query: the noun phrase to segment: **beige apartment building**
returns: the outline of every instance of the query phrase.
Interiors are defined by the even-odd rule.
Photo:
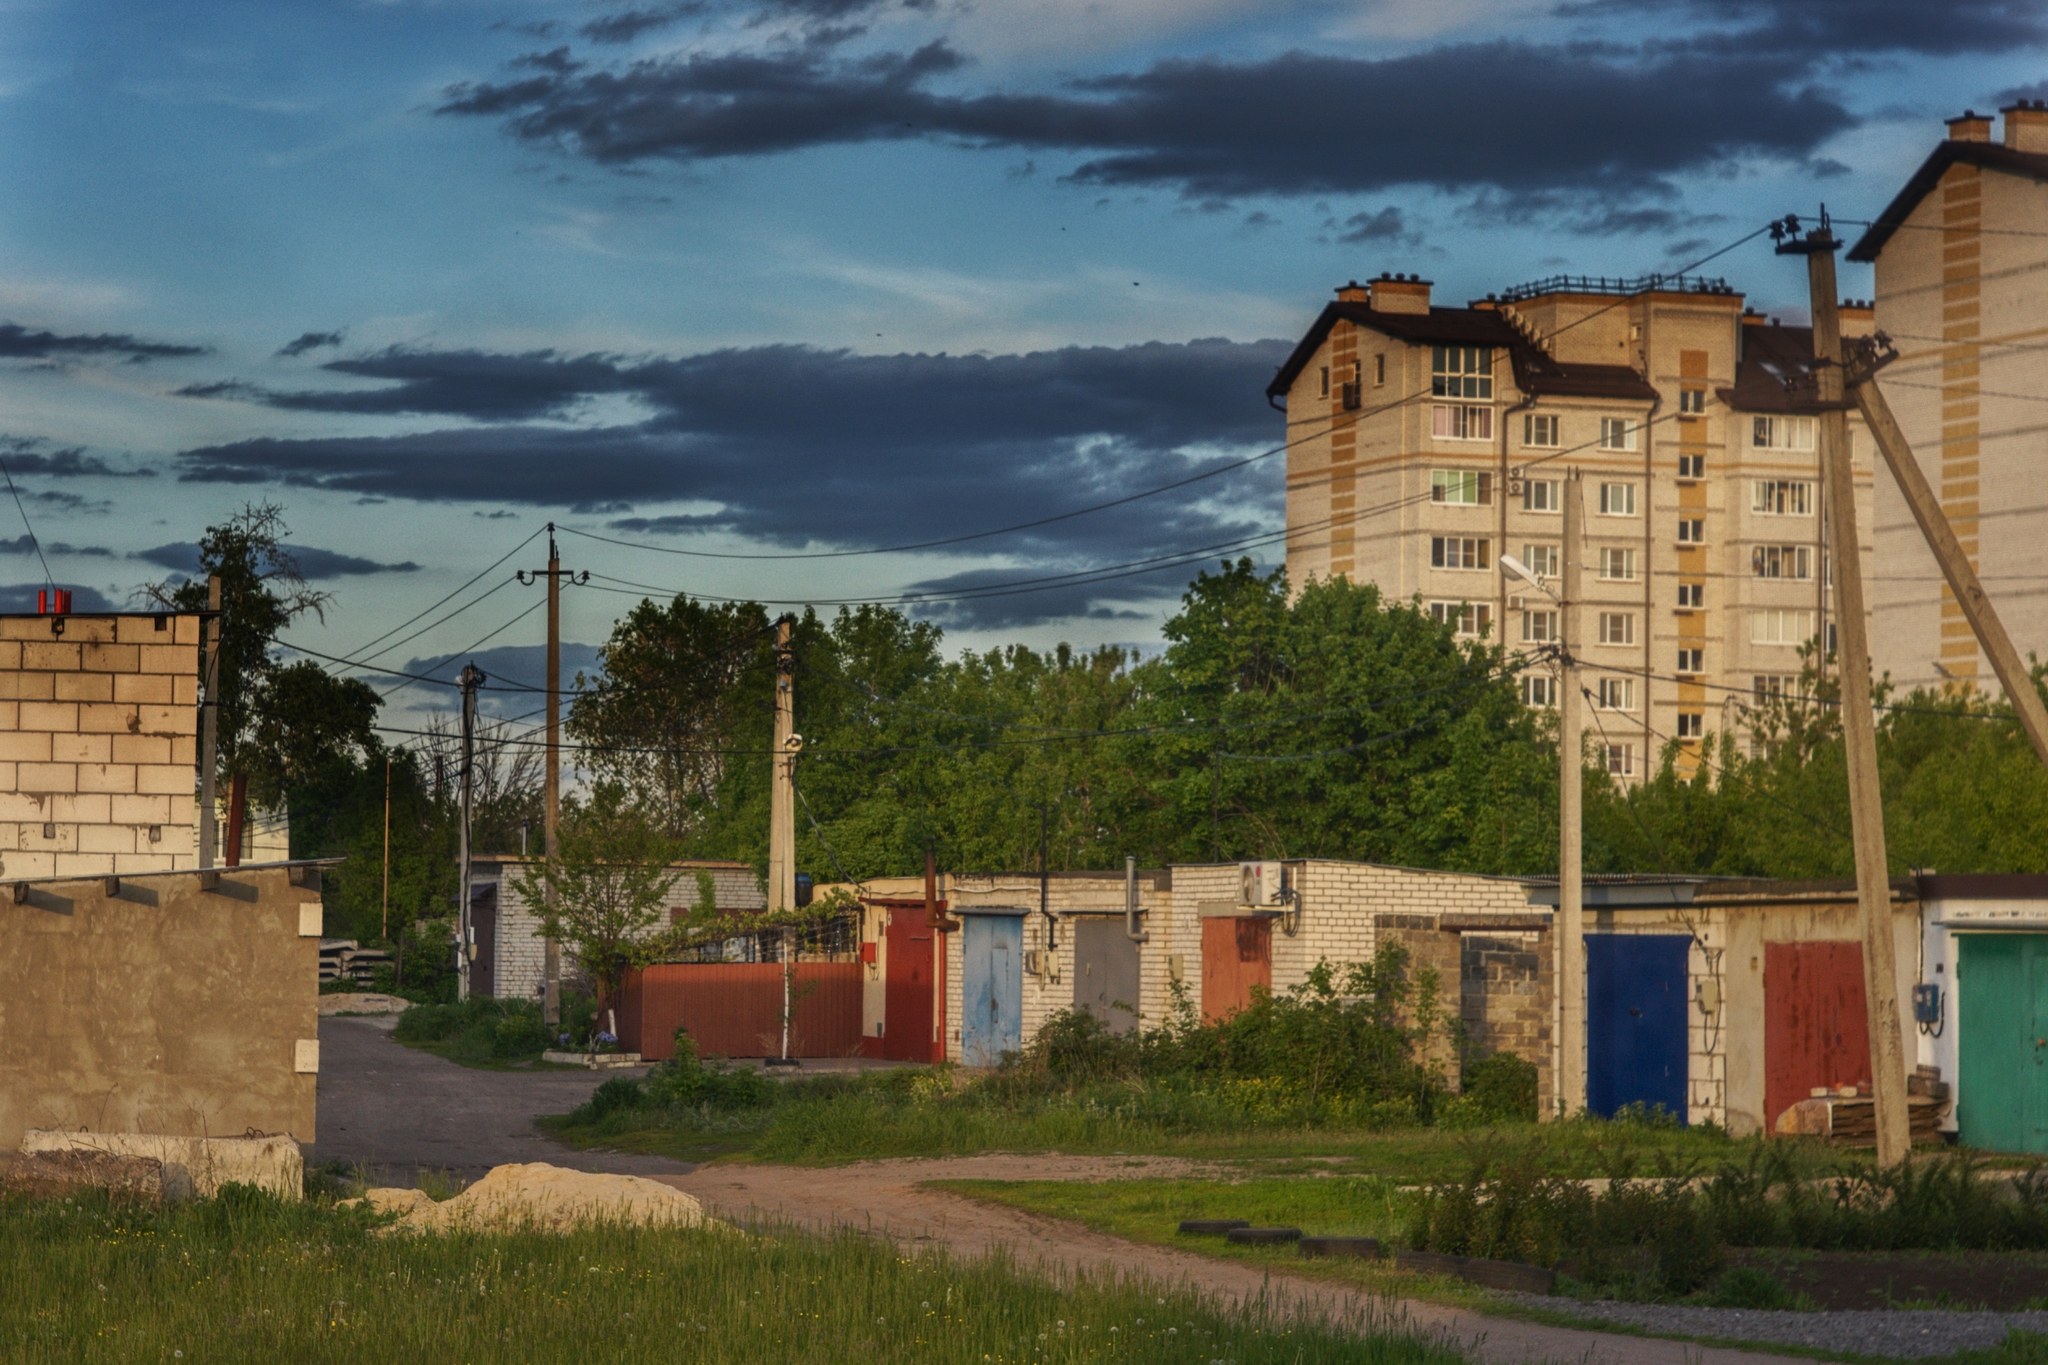
[[[2048,657],[2048,537],[2041,533],[2048,491],[2035,464],[2048,440],[2048,207],[2048,107],[2036,100],[2005,107],[2001,140],[1992,141],[1992,119],[1972,113],[1947,121],[1947,135],[1849,252],[1849,259],[1875,264],[1877,323],[1900,351],[1878,381],[2020,653]],[[1995,679],[1891,478],[1878,479],[1871,588],[1873,667],[1904,687],[1967,683],[1998,690]]]
[[[1822,488],[1814,418],[1797,414],[1782,381],[1811,357],[1810,332],[1755,315],[1724,281],[1673,277],[1543,280],[1455,308],[1436,305],[1426,279],[1389,275],[1340,289],[1269,386],[1269,401],[1285,403],[1287,438],[1287,567],[1292,585],[1340,575],[1376,584],[1391,601],[1414,601],[1464,634],[1534,653],[1557,641],[1558,617],[1550,598],[1501,574],[1503,550],[1551,582],[1561,574],[1563,498],[1581,500],[1582,639],[1571,642],[1588,693],[1587,732],[1617,779],[1639,779],[1671,742],[1694,754],[1706,734],[1746,730],[1745,716],[1760,698],[1797,685],[1804,646],[1829,633]],[[1865,553],[1869,554],[1871,446],[1852,418],[1852,448]],[[1555,669],[1540,661],[1520,676],[1529,705],[1555,705]],[[1844,304],[1844,333],[1868,332],[1872,315],[1867,304]]]

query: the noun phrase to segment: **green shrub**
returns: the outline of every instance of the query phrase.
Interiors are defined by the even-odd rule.
[[[587,1102],[574,1111],[581,1121],[596,1121],[618,1111],[637,1108],[645,1104],[647,1097],[641,1081],[635,1078],[621,1076],[608,1079],[599,1085]]]
[[[1462,1081],[1461,1098],[1491,1122],[1534,1122],[1537,1117],[1538,1069],[1535,1064],[1509,1052],[1498,1051],[1466,1069]]]
[[[1757,1267],[1739,1267],[1723,1273],[1704,1300],[1709,1306],[1755,1310],[1790,1309],[1796,1300],[1778,1278]]]
[[[736,1067],[720,1058],[704,1064],[698,1058],[694,1042],[682,1029],[676,1030],[673,1057],[656,1065],[647,1079],[647,1095],[656,1104],[671,1107],[701,1107],[716,1111],[727,1111],[764,1108],[775,1102],[778,1084],[754,1068]]]
[[[471,1063],[499,1061],[536,1055],[548,1046],[550,1039],[537,1003],[472,996],[468,1001],[450,1004],[414,1005],[399,1016],[393,1033],[398,1042],[435,1044],[454,1060]]]

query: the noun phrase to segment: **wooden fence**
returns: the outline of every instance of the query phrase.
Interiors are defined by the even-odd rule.
[[[657,965],[629,974],[622,988],[618,1022],[621,1047],[655,1061],[673,1055],[672,1039],[677,1026],[686,1026],[700,1056],[761,1057],[779,1053],[782,1003],[782,966],[772,963],[690,963]],[[798,963],[792,984],[791,1056],[834,1057],[858,1055],[861,1049],[862,988],[860,963]]]

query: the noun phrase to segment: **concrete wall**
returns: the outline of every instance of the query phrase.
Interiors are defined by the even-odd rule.
[[[196,748],[200,620],[192,615],[0,616],[0,877],[21,878],[144,872],[196,867]]]
[[[285,1133],[303,1143],[314,1139],[318,1054],[316,1010],[320,919],[319,885],[292,886],[289,867],[271,864],[221,872],[217,891],[202,891],[196,872],[123,877],[118,895],[109,895],[104,879],[39,881],[18,905],[9,886],[0,885],[0,1155],[15,1150],[28,1129],[69,1129],[195,1137]]]

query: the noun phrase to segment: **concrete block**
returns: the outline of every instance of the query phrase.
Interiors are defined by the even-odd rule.
[[[81,878],[111,875],[116,871],[114,854],[93,854],[61,851],[56,855],[53,875],[60,878],[71,877]]]
[[[98,763],[80,763],[76,772],[79,792],[106,793],[131,793],[135,791],[137,766],[130,764]]]
[[[174,679],[169,675],[126,673],[111,677],[112,691],[111,700],[127,703],[169,705],[175,702]]]
[[[55,673],[53,677],[53,694],[56,701],[96,702],[113,700],[112,674],[74,673]]]
[[[170,762],[188,768],[195,767],[197,759],[197,737],[191,734],[170,737]]]
[[[172,821],[172,799],[162,794],[116,794],[109,797],[109,818],[112,823],[143,825],[164,825]]]
[[[52,756],[51,736],[48,732],[26,731],[0,731],[0,760],[16,762],[48,763]]]
[[[17,770],[17,782],[20,789],[42,793],[72,792],[76,789],[76,766],[69,764],[23,762],[19,764]]]
[[[197,647],[201,642],[201,619],[195,615],[182,615],[174,618],[174,643],[180,646],[190,646]]]
[[[53,695],[53,675],[45,672],[0,672],[0,696],[8,700],[34,701],[51,699]]]
[[[78,832],[78,852],[82,854],[130,854],[137,851],[135,833],[132,827],[105,824],[80,826]]]
[[[198,651],[175,645],[147,645],[139,647],[138,672],[157,674],[190,674],[196,677],[199,666]]]
[[[104,794],[86,793],[74,794],[59,793],[51,796],[48,818],[63,823],[80,823],[103,824],[110,821],[111,796]]]
[[[159,645],[175,643],[175,617],[167,613],[161,618],[162,628],[158,627],[158,618],[153,616],[141,617],[124,617],[118,621],[115,640],[124,645]]]
[[[165,705],[142,705],[133,708],[139,723],[135,728],[144,733],[173,736],[190,734],[197,718],[189,708]]]
[[[146,764],[136,766],[135,792],[139,794],[160,794],[165,795],[190,794],[195,776],[189,767],[176,764],[164,765]]]
[[[194,1138],[141,1133],[68,1132],[30,1129],[24,1134],[21,1146],[23,1154],[53,1152],[97,1152],[124,1157],[150,1157],[161,1163],[168,1183],[181,1172],[193,1197],[214,1198],[224,1184],[237,1183],[263,1188],[289,1201],[303,1198],[304,1178],[303,1158],[297,1141],[285,1136],[250,1138]]]
[[[123,733],[112,735],[108,761],[133,764],[165,764],[177,761],[172,752],[172,740],[166,737]]]
[[[49,732],[68,732],[77,730],[79,708],[76,704],[52,702],[34,702],[23,700],[20,707],[20,725],[22,729]]]
[[[98,733],[126,733],[135,731],[138,707],[119,703],[88,703],[79,706],[76,727],[80,731]]]
[[[23,642],[21,668],[28,671],[42,670],[57,673],[73,673],[78,672],[82,646],[76,642],[50,639],[45,626],[45,635],[40,639]]]
[[[133,673],[139,669],[139,657],[137,647],[131,644],[95,644],[86,644],[81,651],[80,667],[87,672],[114,673],[118,672]]]
[[[105,735],[82,735],[71,733],[51,735],[50,761],[73,763],[104,763],[110,760],[110,737]]]
[[[170,700],[172,704],[187,707],[196,707],[199,700],[199,683],[196,675],[172,675],[173,694]]]

